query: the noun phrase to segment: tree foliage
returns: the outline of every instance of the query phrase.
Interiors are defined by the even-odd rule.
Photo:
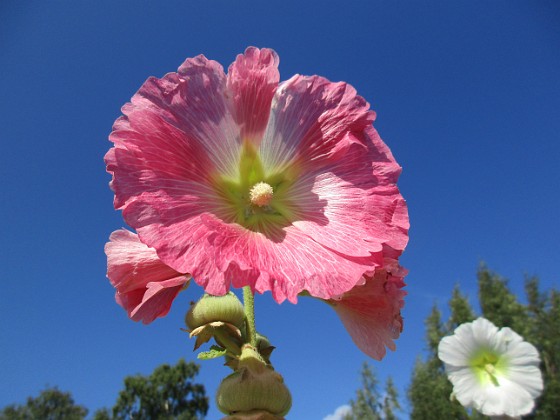
[[[192,379],[198,374],[199,366],[193,363],[187,363],[182,359],[174,366],[164,364],[158,367],[148,376],[138,375],[126,377],[124,381],[124,389],[120,392],[116,403],[112,410],[112,418],[107,410],[101,410],[96,413],[95,420],[116,419],[167,419],[196,420],[204,417],[208,410],[208,399],[205,395],[204,385],[193,383]]]
[[[465,410],[458,404],[449,403],[452,387],[445,374],[443,365],[437,356],[437,348],[440,340],[445,336],[451,322],[453,315],[445,326],[441,319],[441,313],[435,305],[425,322],[427,347],[428,356],[426,362],[418,358],[413,371],[412,382],[407,394],[412,408],[410,418],[414,420],[449,419],[463,419],[468,418]],[[456,296],[454,291],[455,301],[464,300],[463,296]],[[458,319],[457,315],[454,322]]]
[[[38,419],[45,420],[80,420],[86,417],[88,410],[84,407],[75,403],[70,393],[60,391],[55,386],[41,391],[38,397],[28,397],[25,405],[19,405],[15,404],[5,407],[0,413],[0,420],[34,420]]]
[[[398,399],[398,393],[396,388],[391,377],[388,377],[386,384],[385,395],[382,406],[385,420],[396,420],[397,418],[395,412],[401,409]]]
[[[365,361],[361,371],[361,387],[356,392],[356,399],[350,401],[351,411],[343,418],[346,420],[396,420],[395,412],[401,409],[398,400],[398,394],[391,377],[387,379],[384,397],[381,396],[379,390],[379,383],[372,367]]]
[[[129,376],[124,379],[124,388],[119,394],[115,406],[111,409],[104,408],[95,412],[93,419],[98,420],[125,419],[190,420],[202,419],[208,411],[208,399],[205,395],[205,389],[203,385],[194,383],[193,380],[199,371],[199,366],[193,363],[188,363],[181,359],[174,367],[167,364],[157,367],[150,376],[139,375]],[[0,420],[81,420],[87,416],[88,410],[80,405],[76,405],[70,393],[61,392],[56,388],[48,388],[41,392],[37,398],[29,397],[25,405],[11,405],[4,408],[0,413]]]
[[[478,272],[478,294],[482,315],[499,327],[510,327],[538,348],[542,361],[541,368],[543,375],[545,388],[542,396],[537,400],[534,412],[525,418],[542,420],[560,417],[560,293],[554,289],[545,293],[541,291],[537,277],[526,278],[525,287],[527,303],[521,303],[508,287],[508,281],[482,265]],[[466,410],[451,398],[452,387],[437,356],[437,348],[441,338],[452,333],[458,325],[474,320],[477,316],[466,298],[456,286],[449,301],[450,315],[446,322],[442,322],[440,310],[435,305],[425,322],[426,328],[427,355],[425,360],[418,359],[412,375],[411,385],[408,390],[408,397],[411,404],[411,420],[428,420],[436,418],[471,419],[481,419],[488,418],[476,412]]]

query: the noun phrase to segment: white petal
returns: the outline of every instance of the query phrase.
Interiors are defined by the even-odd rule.
[[[543,392],[543,381],[540,369],[536,366],[510,366],[506,375],[507,379],[524,388],[529,393],[532,398],[536,398]]]
[[[464,368],[449,367],[448,372],[448,377],[454,386],[453,391],[457,399],[464,407],[468,408],[472,406],[481,388],[479,383],[476,377],[470,368],[462,367]]]
[[[488,347],[492,349],[499,349],[500,345],[498,341],[498,328],[491,322],[484,318],[479,318],[472,322],[472,331],[473,337],[478,347]]]
[[[534,346],[527,342],[521,342],[521,343],[510,345],[504,354],[504,355],[508,360],[509,365],[519,366],[529,365],[540,366],[540,358],[537,350]]]
[[[486,415],[498,415],[505,414],[511,417],[523,415],[530,413],[534,406],[534,401],[530,394],[521,386],[504,378],[499,378],[499,386],[489,385],[485,392],[486,397],[479,410]]]
[[[454,331],[454,335],[445,338],[441,340],[445,340],[447,343],[444,348],[447,350],[454,352],[460,352],[465,356],[470,359],[471,356],[476,352],[478,348],[477,344],[474,339],[473,330],[473,323],[466,323],[461,325]],[[448,363],[452,363],[451,361]]]
[[[463,345],[459,339],[455,335],[453,336],[444,337],[440,342],[438,348],[438,356],[445,364],[449,364],[455,366],[468,366],[469,360],[471,357],[471,348]]]

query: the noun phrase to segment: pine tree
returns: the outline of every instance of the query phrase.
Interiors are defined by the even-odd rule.
[[[418,358],[412,376],[412,381],[408,391],[408,397],[411,403],[412,409],[410,416],[411,420],[456,419],[463,419],[468,418],[466,411],[457,403],[450,403],[450,398],[452,387],[445,374],[443,365],[437,356],[437,350],[440,340],[446,335],[447,329],[441,320],[441,313],[435,304],[425,322],[426,330],[426,339],[428,346],[427,350],[428,354],[425,362]]]
[[[362,366],[361,375],[361,388],[356,391],[356,400],[350,401],[351,412],[345,416],[345,420],[363,420],[367,419],[376,420],[381,420],[379,413],[381,406],[380,401],[380,397],[378,389],[378,381],[372,369],[367,362],[364,362]]]
[[[485,265],[481,265],[477,275],[478,279],[479,297],[480,304],[483,316],[495,325],[499,327],[510,327],[523,337],[527,337],[530,330],[530,321],[525,306],[518,302],[517,297],[508,289],[508,281],[497,274],[490,271]]]
[[[426,332],[426,339],[428,346],[427,350],[430,357],[437,356],[437,349],[440,341],[446,334],[446,330],[442,322],[441,317],[441,313],[437,307],[437,305],[434,305],[430,314],[425,322]]]
[[[379,384],[373,369],[367,362],[364,362],[361,372],[361,387],[356,392],[356,400],[350,401],[351,411],[344,416],[344,420],[397,420],[396,412],[400,411],[400,404],[398,400],[398,393],[391,377],[387,378],[385,389],[385,394],[382,398],[378,389]]]
[[[396,388],[391,377],[388,377],[386,382],[385,395],[382,405],[383,409],[383,416],[384,420],[398,420],[394,412],[400,411],[401,407],[398,398],[398,393]]]
[[[467,297],[461,293],[461,292],[457,283],[453,290],[451,298],[448,303],[451,310],[451,314],[446,326],[446,335],[452,332],[462,323],[473,321],[476,317],[474,312],[468,301]]]
[[[547,294],[540,292],[538,278],[533,277],[526,280],[525,288],[528,302],[527,309],[532,321],[531,324],[532,330],[528,333],[527,340],[535,344],[541,356],[541,367],[544,379],[544,390],[542,395],[537,401],[537,408],[534,414],[527,418],[544,419],[560,418],[560,299],[560,293],[553,289]]]

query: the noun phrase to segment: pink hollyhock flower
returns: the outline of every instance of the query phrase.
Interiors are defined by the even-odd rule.
[[[110,241],[105,245],[105,250],[108,260],[108,270],[107,275],[111,283],[117,290],[115,297],[117,302],[128,312],[129,317],[135,321],[141,321],[145,324],[152,322],[155,318],[165,316],[169,312],[172,302],[189,280],[189,276],[177,272],[160,261],[155,251],[139,241],[138,236],[126,230],[122,229],[111,233]]]
[[[399,336],[403,328],[403,321],[400,311],[404,304],[405,291],[400,289],[405,286],[403,278],[407,274],[407,270],[399,266],[396,260],[386,259],[384,267],[377,270],[373,276],[365,276],[362,280],[363,285],[358,285],[338,298],[327,301],[336,311],[355,344],[367,355],[377,360],[381,360],[386,355],[386,347],[394,351],[396,347],[394,342]]]
[[[249,286],[257,292],[271,291],[275,300],[296,302],[298,294],[304,291],[315,297],[330,299],[348,292],[366,279],[373,279],[384,262],[383,248],[390,247],[399,256],[407,242],[409,225],[406,205],[396,185],[400,168],[372,125],[376,115],[350,85],[342,82],[333,83],[319,76],[296,76],[279,84],[278,57],[273,50],[251,48],[239,55],[226,74],[218,63],[201,56],[187,59],[177,71],[160,78],[149,78],[122,109],[123,115],[115,123],[109,139],[115,144],[105,157],[107,169],[113,176],[111,186],[115,193],[114,207],[122,210],[124,219],[137,232],[141,242],[154,250],[163,263],[179,273],[189,273],[209,294],[222,295],[231,287]]]

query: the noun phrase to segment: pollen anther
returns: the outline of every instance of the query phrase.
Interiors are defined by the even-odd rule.
[[[485,371],[489,374],[493,376],[496,374],[496,370],[494,365],[489,363],[487,363],[484,367]]]
[[[272,187],[268,184],[264,182],[259,182],[252,187],[250,191],[250,200],[252,204],[261,207],[269,205],[273,197],[273,191]]]

